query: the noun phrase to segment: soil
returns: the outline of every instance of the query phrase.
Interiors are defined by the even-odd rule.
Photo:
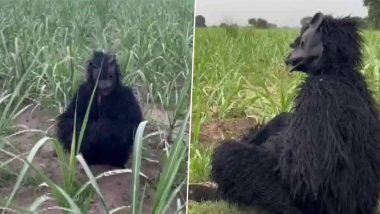
[[[11,151],[17,154],[28,153],[37,141],[44,136],[54,136],[55,121],[56,113],[44,111],[37,107],[33,107],[25,111],[16,119],[17,131],[28,130],[41,130],[38,132],[26,132],[10,137],[9,140],[17,151]],[[144,199],[143,213],[152,213],[154,202],[154,186],[159,177],[161,169],[160,160],[164,153],[158,146],[161,142],[162,137],[157,134],[144,141],[144,157],[141,168],[141,172],[147,175],[148,179],[141,179],[140,184],[142,187],[147,181],[146,196]],[[103,177],[98,180],[98,184],[107,204],[110,209],[125,206],[125,208],[117,213],[130,213],[130,206],[132,203],[132,179],[131,172]],[[42,147],[33,161],[33,166],[41,170],[58,185],[63,183],[61,167],[58,161],[54,148],[53,143],[49,142]],[[31,205],[36,198],[48,192],[48,189],[43,187],[37,187],[37,185],[26,184],[19,189],[12,203],[20,207],[27,207]],[[145,134],[156,132],[161,128],[157,125],[158,121],[165,121],[165,113],[163,109],[159,109],[149,106],[149,122],[146,128]],[[115,169],[109,166],[98,165],[90,167],[94,176],[107,171]],[[92,205],[91,213],[103,213],[100,199],[96,198]],[[13,184],[9,186],[0,188],[0,202],[8,196],[12,190]],[[18,172],[22,168],[23,164],[20,160],[15,160],[8,164],[12,171]],[[0,163],[5,160],[9,160],[10,156],[0,152]],[[79,169],[81,180],[88,181],[83,169]],[[44,208],[57,205],[53,201],[49,201],[41,206]],[[56,210],[49,210],[42,213],[54,214],[63,212]],[[132,160],[130,159],[126,167],[130,169]],[[35,176],[32,171],[29,171],[29,176]]]
[[[219,120],[213,121],[204,125],[203,126],[201,135],[199,141],[201,142],[208,143],[217,144],[225,140],[234,139],[241,139],[246,137],[247,133],[256,131],[258,127],[257,123],[255,119],[251,118],[243,117],[245,118],[236,118],[228,119],[223,121]]]
[[[197,201],[195,202],[210,201],[217,201],[221,199],[219,194],[217,192],[217,185],[214,183],[210,182],[206,182],[204,183],[195,183],[189,184],[189,191],[188,200]]]
[[[260,126],[255,119],[251,118],[243,117],[245,118],[233,118],[222,121],[220,120],[216,120],[206,124],[202,128],[202,132],[199,141],[208,145],[215,147],[220,144],[226,141],[231,140],[246,141],[250,135],[255,135]],[[190,183],[188,192],[189,194],[189,200],[198,202],[211,201],[216,201],[220,200],[220,196],[217,191],[217,184],[210,182],[205,182],[203,183]]]

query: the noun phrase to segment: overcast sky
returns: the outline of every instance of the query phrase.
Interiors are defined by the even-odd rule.
[[[300,18],[307,16],[311,16],[316,12],[320,11],[326,14],[331,14],[335,16],[345,16],[350,15],[363,17],[367,16],[367,8],[363,6],[363,0],[196,0],[196,15],[203,15],[206,19],[206,26],[218,25],[222,22],[229,23],[236,23],[240,25],[248,25],[248,18],[255,18],[260,17],[279,26],[299,26]]]

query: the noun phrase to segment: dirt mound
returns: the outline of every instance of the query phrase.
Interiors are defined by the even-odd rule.
[[[203,183],[190,183],[188,189],[189,187],[189,190],[188,199],[194,201],[198,202],[207,201],[216,201],[221,199],[219,194],[217,192],[217,185],[214,183],[210,182],[207,182]]]
[[[218,120],[211,122],[202,126],[202,131],[199,142],[212,143],[217,143],[227,139],[240,139],[244,137],[249,131],[257,129],[257,123],[255,119],[251,118],[243,117],[245,118],[236,118],[224,120],[225,121]]]

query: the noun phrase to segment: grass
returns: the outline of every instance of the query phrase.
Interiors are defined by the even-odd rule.
[[[276,29],[262,30],[247,28],[228,28],[196,29],[195,44],[194,73],[192,115],[192,139],[190,151],[190,183],[209,181],[210,164],[211,156],[214,144],[210,142],[200,142],[200,136],[205,125],[216,121],[237,118],[251,117],[260,122],[267,121],[280,112],[292,110],[293,100],[297,92],[296,86],[302,81],[305,75],[300,73],[289,73],[284,63],[285,58],[290,50],[289,45],[298,35],[298,31]],[[362,34],[365,40],[364,51],[364,62],[363,71],[376,99],[380,104],[380,63],[379,59],[380,53],[380,33],[376,31],[366,31]],[[206,213],[202,210],[216,210],[217,204],[211,203],[207,205],[194,204],[190,206],[191,213]],[[219,213],[211,211],[208,213]]]
[[[296,84],[302,80],[303,74],[297,73],[289,73],[284,64],[284,60],[290,50],[288,45],[298,35],[298,31],[286,30],[261,30],[246,28],[237,30],[236,36],[231,36],[230,29],[215,28],[211,29],[196,29],[194,68],[193,113],[194,130],[199,130],[199,124],[216,119],[251,116],[258,118],[269,118],[282,111],[289,111],[292,106],[292,101],[296,92]],[[378,59],[380,48],[378,44],[380,37],[379,32],[364,32],[365,43],[364,52],[365,57],[363,70],[378,101],[380,100],[380,80],[379,69],[380,63]],[[199,133],[195,133],[196,140]]]
[[[230,118],[253,117],[259,121],[264,121],[283,111],[289,111],[292,106],[292,101],[296,91],[295,87],[302,79],[302,75],[289,74],[283,62],[289,49],[287,45],[296,37],[297,32],[288,30],[275,30],[231,29],[215,28],[213,29],[196,29],[195,45],[193,99],[192,121],[193,129],[193,134],[191,147],[190,182],[199,182],[208,180],[212,148],[208,148],[204,153],[204,144],[209,142],[199,142],[199,138],[202,131],[202,125],[217,120],[224,120]]]
[[[192,142],[190,146],[190,151],[191,157],[190,166],[189,181],[191,182],[195,182],[195,183],[208,181],[209,179],[211,167],[211,157],[213,150],[213,146],[203,144],[199,142]]]
[[[15,126],[17,118],[31,107],[54,113],[53,118],[65,109],[85,75],[85,65],[94,50],[105,50],[116,54],[123,74],[123,82],[136,90],[143,105],[163,109],[165,121],[151,121],[149,109],[144,112],[149,123],[158,127],[160,131],[156,133],[145,133],[136,139],[141,149],[147,139],[153,135],[159,135],[162,142],[173,142],[173,144],[165,143],[167,160],[163,166],[164,170],[159,179],[158,186],[161,190],[154,205],[155,213],[165,213],[172,204],[178,201],[178,213],[184,212],[184,195],[176,186],[186,183],[186,168],[188,115],[190,95],[190,80],[192,68],[193,12],[193,1],[157,0],[136,1],[71,0],[65,1],[43,0],[18,0],[12,1],[0,0],[1,7],[0,54],[2,61],[0,65],[0,157],[8,157],[0,159],[0,182],[3,187],[13,187],[13,194],[4,199],[0,199],[0,205],[20,213],[28,213],[39,209],[42,202],[52,199],[58,201],[56,209],[87,213],[91,201],[96,195],[101,197],[95,178],[86,169],[86,164],[81,161],[81,157],[72,154],[70,159],[65,159],[60,148],[56,147],[60,165],[65,171],[64,185],[60,185],[45,173],[35,169],[32,163],[41,147],[46,144],[56,143],[56,139],[43,137],[49,135],[47,130],[25,130],[29,132],[38,131],[41,135],[32,149],[35,154],[27,153],[28,159],[21,155],[14,137],[17,130]],[[35,199],[34,206],[27,208],[13,205],[13,197],[25,186],[36,186],[45,182],[55,194]],[[90,182],[86,187],[77,182],[76,174],[69,170],[74,162],[80,164],[85,170]],[[23,171],[15,170],[9,165],[16,160],[23,162]],[[134,206],[145,205],[135,194]],[[144,158],[144,152],[134,156],[136,162]],[[105,213],[117,212],[102,204]],[[134,207],[135,213],[141,213],[138,208]]]
[[[249,208],[239,208],[235,206],[222,201],[214,202],[197,203],[197,202],[190,201],[189,204],[189,212],[187,213],[196,214],[207,214],[211,213],[226,214],[234,213],[245,214],[265,214],[264,212],[258,211],[249,210]]]

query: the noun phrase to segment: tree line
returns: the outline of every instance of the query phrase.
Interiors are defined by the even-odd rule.
[[[364,4],[367,8],[368,6],[368,17],[365,18],[366,24],[371,28],[380,29],[380,1],[378,0],[364,0]]]
[[[380,29],[380,0],[363,0],[364,6],[368,7],[368,17],[363,18],[357,17],[357,18],[361,19],[363,24],[365,28]],[[258,28],[277,28],[276,24],[271,23],[266,20],[262,18],[252,18],[248,19],[248,24],[253,27]],[[197,27],[207,27],[205,17],[201,15],[197,15],[195,21],[196,28]],[[305,17],[300,20],[301,27],[302,26],[311,20],[311,17]],[[218,26],[222,27],[229,26],[232,24],[222,23]]]
[[[264,28],[262,29],[269,28],[277,28],[277,26],[275,24],[271,23],[266,20],[262,18],[251,18],[248,20],[248,24],[256,28]],[[205,17],[201,15],[197,15],[195,19],[195,23],[196,27],[207,27]],[[218,26],[220,27],[233,26],[237,26],[236,24],[232,24],[222,23]]]

